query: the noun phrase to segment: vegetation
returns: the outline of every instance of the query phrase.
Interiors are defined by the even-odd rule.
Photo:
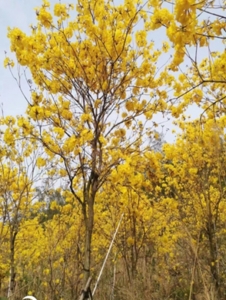
[[[108,248],[121,216],[122,222],[95,296],[98,299],[218,299],[225,299],[226,277],[226,213],[226,184],[225,87],[226,81],[225,64],[226,54],[225,50],[226,30],[224,11],[226,7],[226,2],[205,1],[197,3],[193,0],[157,1],[126,0],[117,4],[109,0],[81,0],[73,4],[57,3],[53,8],[47,0],[43,0],[42,5],[36,9],[37,24],[31,27],[30,36],[16,28],[9,28],[8,35],[17,64],[22,67],[16,76],[13,68],[16,63],[7,55],[4,64],[16,80],[27,102],[27,109],[23,116],[7,116],[1,118],[0,166],[1,170],[0,207],[1,214],[0,225],[0,296],[15,300],[31,293],[39,299],[77,299],[90,275],[96,280]],[[179,132],[174,143],[163,142],[162,135],[157,132],[158,122],[153,118],[160,115],[173,117]],[[190,120],[187,111],[191,107],[202,111],[198,120]],[[25,82],[29,89],[27,94],[24,86]],[[158,39],[153,41],[151,37],[155,37],[156,31]]]

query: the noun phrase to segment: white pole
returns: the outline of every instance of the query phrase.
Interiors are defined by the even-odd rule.
[[[107,260],[109,255],[114,242],[116,236],[122,220],[124,214],[122,214],[120,219],[118,225],[114,234],[108,250],[102,266],[98,277],[92,293],[93,297],[95,293],[95,292],[101,276]]]

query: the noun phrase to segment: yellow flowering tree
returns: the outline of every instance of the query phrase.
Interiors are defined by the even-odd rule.
[[[34,204],[34,186],[38,181],[40,177],[40,173],[35,169],[38,151],[34,141],[32,143],[24,138],[23,128],[18,126],[21,120],[11,117],[2,117],[0,121],[3,129],[1,131],[0,154],[0,176],[1,180],[0,195],[0,212],[1,216],[0,229],[0,237],[2,246],[1,251],[1,257],[3,257],[1,269],[5,274],[1,274],[1,278],[5,279],[5,275],[9,273],[8,296],[10,299],[14,296],[16,281],[16,256],[18,248],[17,238],[25,220],[29,219],[37,209],[37,204]]]
[[[166,68],[168,74],[164,74],[166,85],[171,89],[173,86],[173,95],[169,93],[172,114],[177,118],[185,108],[192,104],[206,112],[212,118],[215,114],[224,113],[223,108],[225,104],[225,43],[226,39],[225,30],[225,16],[224,12],[226,7],[225,1],[207,1],[197,2],[193,0],[183,0],[164,2],[152,0],[151,3],[153,11],[149,25],[154,30],[164,32],[170,42],[173,46],[172,59]],[[175,71],[180,71],[175,76]]]
[[[63,298],[67,299],[72,298],[77,298],[80,292],[81,282],[81,256],[79,248],[81,244],[81,240],[84,235],[84,228],[81,229],[82,220],[80,216],[80,212],[73,208],[70,204],[60,205],[55,201],[51,201],[51,210],[59,211],[49,219],[44,220],[40,214],[34,219],[25,222],[18,235],[18,243],[21,250],[17,255],[18,276],[20,277],[20,295],[31,293],[38,298],[50,299]],[[33,234],[29,234],[28,228],[34,230]]]
[[[26,127],[27,134],[38,141],[43,146],[48,157],[52,161],[54,166],[49,175],[64,178],[76,202],[81,205],[86,231],[83,252],[84,253],[83,266],[86,281],[90,273],[91,257],[91,245],[94,217],[94,205],[97,193],[113,169],[123,161],[125,157],[135,152],[140,153],[143,141],[141,137],[145,137],[146,129],[139,117],[143,116],[149,120],[155,112],[165,110],[164,94],[156,100],[154,96],[161,84],[158,80],[156,62],[162,51],[153,49],[153,43],[147,40],[147,29],[138,30],[138,23],[147,17],[144,4],[139,1],[126,1],[119,5],[101,0],[95,1],[79,1],[75,7],[76,15],[73,19],[69,17],[75,6],[57,3],[51,12],[49,2],[45,0],[40,8],[36,8],[37,25],[33,27],[29,36],[17,28],[9,29],[8,36],[11,42],[11,50],[15,53],[19,64],[28,68],[32,76],[32,80],[27,79],[31,90],[31,98],[27,98],[28,103],[27,114],[34,126]],[[13,62],[7,58],[5,62],[5,66],[13,67]],[[40,167],[45,165],[45,158],[39,158],[38,163]],[[150,95],[150,89],[156,92]]]
[[[199,120],[191,123],[181,123],[181,127],[183,132],[174,145],[166,144],[164,147],[164,154],[163,167],[165,174],[161,187],[161,192],[171,201],[176,201],[176,208],[178,212],[177,218],[181,228],[185,234],[183,238],[185,242],[191,250],[189,255],[193,256],[193,269],[191,277],[194,282],[194,288],[200,291],[200,280],[205,288],[206,283],[213,284],[218,299],[223,296],[225,283],[224,261],[225,259],[225,206],[226,202],[225,193],[225,137],[224,133],[225,127],[225,116],[215,121],[211,120],[207,120],[201,129]]]

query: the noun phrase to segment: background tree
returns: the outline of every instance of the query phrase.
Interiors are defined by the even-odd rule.
[[[208,1],[200,2],[190,1],[189,3],[185,1],[171,1],[167,2],[152,2],[153,14],[149,25],[155,30],[164,30],[166,35],[174,49],[171,62],[165,67],[167,72],[164,76],[165,83],[168,88],[168,98],[173,116],[177,118],[190,106],[195,107],[197,111],[201,111],[207,113],[210,118],[219,115],[224,114],[225,98],[225,43],[226,39],[225,30],[225,14],[224,16],[225,5],[225,1]],[[170,92],[173,86],[173,97]],[[175,77],[175,72],[180,71]]]
[[[0,202],[1,220],[0,224],[1,228],[1,241],[2,245],[8,244],[8,249],[3,246],[1,251],[5,251],[4,260],[7,264],[9,269],[9,273],[8,298],[13,299],[15,290],[17,273],[16,269],[15,256],[17,251],[17,237],[25,220],[30,218],[32,211],[35,211],[37,205],[33,203],[34,199],[34,186],[40,177],[40,173],[36,169],[36,163],[39,151],[34,142],[24,139],[22,135],[22,129],[17,125],[21,120],[11,117],[4,118],[1,118],[1,125],[4,125],[4,131],[1,131],[0,156],[1,179],[0,198]]]
[[[194,256],[194,268],[198,270],[199,275],[194,284],[195,289],[200,289],[200,281],[203,285],[202,275],[207,271],[206,267],[208,266],[208,272],[211,276],[211,282],[214,286],[216,292],[219,299],[223,298],[224,274],[223,268],[224,252],[224,241],[222,229],[224,228],[225,220],[224,212],[225,204],[225,141],[224,134],[225,122],[223,117],[217,121],[207,120],[201,129],[197,130],[198,122],[190,123],[182,123],[183,132],[182,136],[177,139],[175,145],[166,145],[164,148],[165,157],[163,167],[165,171],[165,177],[162,186],[166,186],[164,193],[166,197],[169,197],[169,201],[177,201],[177,207],[181,224],[187,234],[187,239]],[[195,248],[198,253],[193,253]],[[210,281],[205,277],[206,282]]]

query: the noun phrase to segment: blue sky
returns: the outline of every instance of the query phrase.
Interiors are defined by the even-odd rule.
[[[32,21],[32,18],[36,15],[33,13],[32,7],[38,4],[39,0],[32,0],[28,1],[24,0],[8,0],[6,1],[0,1],[0,32],[1,36],[0,49],[0,103],[3,104],[4,115],[13,114],[21,114],[25,110],[26,104],[22,96],[19,91],[15,82],[8,70],[3,67],[3,62],[5,55],[5,51],[9,54],[9,41],[7,38],[7,27],[18,27],[26,31]]]
[[[8,70],[4,68],[3,63],[5,55],[5,50],[12,58],[12,54],[10,52],[10,46],[9,41],[7,37],[7,27],[17,27],[25,32],[29,32],[30,28],[29,26],[36,21],[36,16],[34,8],[41,5],[41,0],[0,0],[0,34],[1,38],[0,45],[0,102],[3,106],[3,110],[5,115],[18,115],[23,114],[26,108],[26,102],[18,88],[15,81]],[[59,0],[51,0],[51,3],[57,3]],[[13,69],[16,71],[16,68]]]

